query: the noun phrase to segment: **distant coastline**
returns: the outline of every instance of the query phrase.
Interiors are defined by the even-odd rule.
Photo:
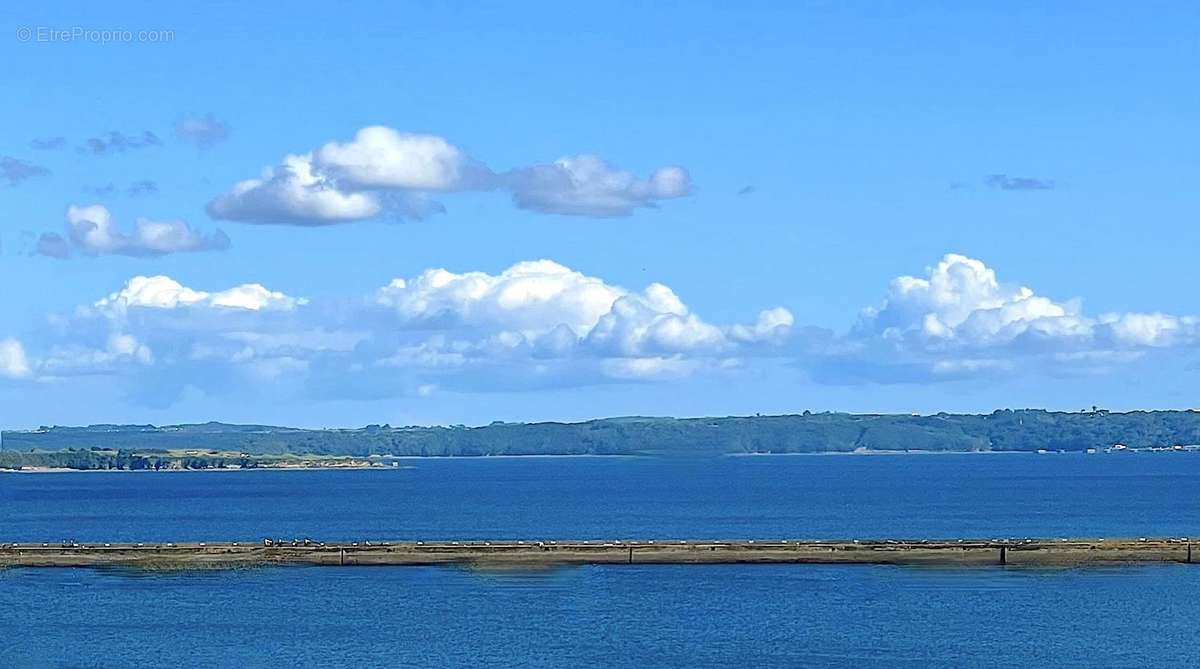
[[[274,466],[250,467],[163,468],[158,470],[148,469],[117,469],[54,467],[23,467],[19,469],[0,469],[0,473],[27,474],[97,473],[130,473],[134,474],[143,473],[154,474],[158,473],[221,472],[301,471],[391,471],[411,469],[411,465],[391,466]]]
[[[158,469],[103,468],[27,466],[18,469],[0,467],[0,474],[117,473],[163,473],[228,472],[327,471],[398,471],[412,469],[415,461],[441,460],[554,459],[587,459],[596,458],[615,459],[642,458],[638,455],[536,454],[532,455],[434,456],[395,456],[390,459],[391,463],[302,465],[261,465],[242,467],[234,466],[178,467],[166,467]]]
[[[988,414],[940,414],[928,415],[812,413],[772,416],[694,418],[620,417],[573,423],[494,423],[479,427],[370,425],[362,428],[314,430],[272,426],[213,423],[164,426],[144,425],[95,425],[84,427],[50,427],[0,433],[0,470],[116,470],[147,471],[274,469],[370,469],[394,467],[399,460],[423,458],[632,456],[699,457],[804,454],[874,455],[1019,452],[1036,453],[1085,453],[1155,451],[1200,451],[1200,412],[1193,410],[1114,412],[1096,409],[1082,412],[1051,412],[1039,410],[1001,410]]]

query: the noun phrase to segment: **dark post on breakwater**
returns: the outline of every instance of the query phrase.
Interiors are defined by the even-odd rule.
[[[436,541],[372,541],[329,543],[310,540],[206,543],[0,543],[0,567],[124,567],[154,569],[222,568],[269,565],[365,566],[370,565],[445,565],[534,567],[580,564],[719,564],[723,563],[878,564],[949,566],[1078,566],[1129,563],[1192,563],[1192,539],[1186,538],[1091,539],[1085,538],[990,540],[968,539],[938,540],[652,540]]]

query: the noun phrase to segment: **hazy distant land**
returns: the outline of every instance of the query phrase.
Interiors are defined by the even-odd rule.
[[[311,429],[215,423],[155,427],[151,425],[96,425],[85,427],[43,427],[35,430],[2,432],[1,469],[149,470],[338,467],[357,468],[395,466],[397,457],[453,457],[559,455],[647,455],[688,457],[745,454],[887,452],[1012,452],[1105,450],[1119,444],[1133,448],[1169,448],[1200,444],[1200,411],[1079,412],[1074,413],[1003,409],[989,414],[884,415],[809,413],[795,415],[682,419],[645,417],[612,418],[575,423],[499,423],[478,427],[395,427],[378,424],[356,429]]]

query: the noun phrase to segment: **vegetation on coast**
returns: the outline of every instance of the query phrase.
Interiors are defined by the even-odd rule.
[[[2,432],[0,463],[2,469],[39,468],[142,470],[338,466],[378,466],[381,458],[423,456],[605,455],[655,455],[700,456],[761,453],[884,452],[1084,451],[1126,444],[1133,448],[1200,443],[1200,411],[1156,411],[1117,413],[1098,410],[1074,413],[1003,409],[990,414],[878,415],[807,412],[795,415],[680,419],[640,417],[602,419],[577,423],[496,423],[479,427],[433,427],[374,425],[356,429],[308,429],[215,423],[170,426],[134,425],[96,425],[84,427],[43,427],[35,430]]]
[[[384,457],[329,456],[286,454],[278,455],[241,453],[199,449],[165,450],[158,449],[141,451],[125,449],[114,450],[96,447],[86,449],[70,448],[55,450],[32,449],[28,451],[0,450],[0,470],[54,471],[59,470],[104,471],[152,471],[264,469],[354,469],[399,466],[395,460]]]

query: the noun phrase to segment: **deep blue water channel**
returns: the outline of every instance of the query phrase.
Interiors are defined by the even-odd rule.
[[[279,568],[172,574],[63,569],[0,571],[0,667],[517,666],[958,666],[1200,666],[1200,567],[1182,565],[1061,570],[982,569],[958,570],[861,566],[633,566],[499,573],[450,568]],[[0,541],[254,540],[266,536],[336,539],[1003,537],[1024,536],[1200,536],[1200,455],[1085,455],[788,456],[676,461],[612,458],[418,460],[399,470],[358,471],[0,474]]]

